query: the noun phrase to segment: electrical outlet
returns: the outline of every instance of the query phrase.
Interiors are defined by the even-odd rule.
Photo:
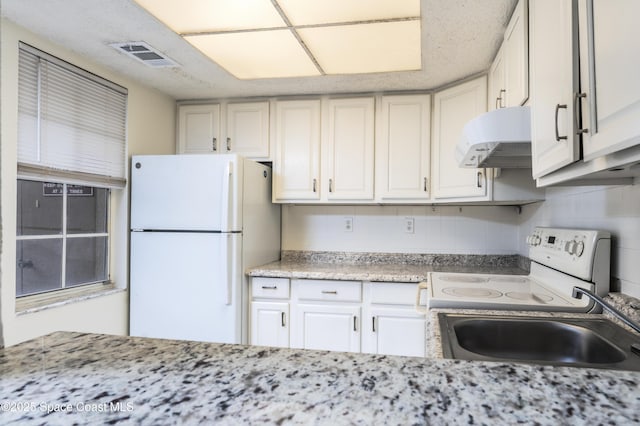
[[[344,217],[343,228],[345,233],[346,232],[352,232],[353,230],[353,217]]]
[[[405,217],[404,220],[404,232],[407,233],[413,234],[414,233],[414,229],[415,221],[413,217]]]

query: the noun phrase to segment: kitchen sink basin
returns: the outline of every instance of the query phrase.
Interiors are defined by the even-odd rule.
[[[493,361],[507,361],[613,369],[634,370],[640,371],[640,337],[605,319],[599,318],[554,318],[449,314],[438,314],[441,329],[443,352],[446,358]]]

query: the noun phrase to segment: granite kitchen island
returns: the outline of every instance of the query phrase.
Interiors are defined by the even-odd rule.
[[[59,332],[0,350],[1,424],[29,425],[108,424],[394,424],[630,424],[640,422],[640,373],[636,372],[401,357],[273,348]]]

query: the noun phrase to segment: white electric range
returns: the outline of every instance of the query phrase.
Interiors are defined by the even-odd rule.
[[[529,275],[510,275],[431,272],[428,288],[427,307],[433,308],[557,311],[566,312],[597,312],[599,307],[594,307],[590,298],[575,299],[571,296],[573,287],[578,286],[594,292],[600,296],[605,296],[609,291],[610,252],[611,238],[609,233],[601,231],[537,227],[532,234],[527,237],[531,267]]]

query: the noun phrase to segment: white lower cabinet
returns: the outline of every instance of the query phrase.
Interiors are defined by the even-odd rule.
[[[308,349],[424,357],[426,346],[426,320],[424,315],[415,311],[414,303],[418,283],[379,283],[351,281],[292,279],[289,299],[289,280],[280,278],[252,278],[251,326],[250,344]]]
[[[300,303],[292,305],[291,347],[296,348],[350,352],[360,352],[360,305],[317,304]]]
[[[286,347],[290,346],[289,338],[290,334],[289,323],[289,280],[285,278],[253,278],[251,286],[250,329],[250,340],[251,345]]]
[[[255,301],[251,303],[251,337],[250,341],[252,345],[280,347],[289,347],[289,302],[259,302]]]
[[[291,310],[292,314],[291,335],[291,347],[296,348],[356,352],[360,352],[361,292],[361,282],[352,281],[313,280],[292,280],[292,287]]]
[[[426,322],[425,315],[417,312],[414,306],[417,283],[378,283],[364,282],[363,322],[362,333],[362,351],[367,353],[424,357],[426,348]]]

